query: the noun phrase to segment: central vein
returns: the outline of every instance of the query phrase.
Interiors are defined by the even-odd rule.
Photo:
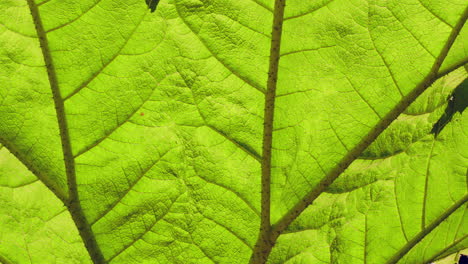
[[[270,189],[271,177],[271,162],[274,109],[278,74],[278,70],[280,55],[280,48],[285,4],[286,0],[276,0],[275,3],[271,43],[267,88],[265,96],[264,119],[262,160],[261,165],[261,186],[262,190],[261,199],[261,216],[260,233],[251,259],[251,263],[265,263],[272,248],[274,243],[271,239],[271,226],[270,215],[271,193]]]
[[[77,188],[76,179],[75,162],[72,151],[71,144],[65,110],[64,100],[62,98],[52,57],[49,47],[47,36],[43,26],[38,7],[33,0],[27,0],[39,40],[46,68],[55,106],[64,160],[65,172],[67,177],[68,189],[68,198],[65,202],[87,250],[92,260],[96,264],[104,264],[106,262],[95,239],[93,232],[84,215],[80,202]]]

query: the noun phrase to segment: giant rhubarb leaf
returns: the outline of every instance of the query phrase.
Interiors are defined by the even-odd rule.
[[[0,5],[0,144],[0,262],[11,263],[249,263],[423,263],[440,259],[467,247],[467,118],[463,111],[454,111],[449,121],[434,134],[433,129],[451,103],[452,92],[468,76],[462,66],[468,61],[466,20],[468,7],[464,0],[330,0],[314,1],[292,0],[162,0],[153,14],[144,0],[1,0]]]

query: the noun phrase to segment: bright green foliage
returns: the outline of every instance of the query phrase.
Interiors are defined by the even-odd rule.
[[[77,232],[68,212],[61,202],[53,194],[4,147],[0,146],[0,228],[1,232],[0,239],[0,263],[90,263],[89,257]]]
[[[435,121],[443,114],[447,97],[458,84],[468,76],[464,69],[459,69],[433,85],[412,104],[328,189],[325,193],[294,222],[280,239],[276,249],[272,256],[272,263],[285,263],[287,258],[292,263],[365,263],[384,263],[395,253],[395,249],[400,249],[419,233],[424,233],[427,225],[439,217],[455,202],[466,194],[466,179],[467,173],[466,158],[468,154],[467,144],[468,122],[467,115],[456,115],[448,128],[435,140],[430,131]],[[448,253],[468,247],[467,233],[468,229],[465,207],[461,207],[436,229],[427,235],[407,256],[402,263],[428,263]],[[299,243],[302,247],[292,248],[288,247],[293,243]]]
[[[267,88],[271,28],[274,14],[274,0],[162,0],[153,14],[142,0],[0,0],[0,205],[0,263],[100,263],[99,254],[107,263],[248,263],[259,235],[261,208],[261,172],[265,92]],[[283,231],[269,257],[268,263],[428,263],[468,247],[468,220],[466,215],[468,152],[468,114],[457,112],[436,139],[429,131],[443,114],[450,94],[468,76],[463,66],[468,60],[466,19],[467,5],[465,0],[286,0],[274,111],[271,183],[271,224],[291,215],[291,210],[337,167],[343,173]],[[401,108],[410,105],[372,144],[364,140],[389,124],[392,110]],[[448,72],[415,100],[404,101]],[[73,189],[77,187],[81,208],[66,205],[77,196]],[[345,170],[337,165],[344,161],[353,163]],[[78,231],[76,226],[91,226],[91,231]]]

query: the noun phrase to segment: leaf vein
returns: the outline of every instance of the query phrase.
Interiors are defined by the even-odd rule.
[[[107,263],[110,263],[113,259],[121,254],[133,245],[138,241],[146,234],[160,221],[169,213],[172,208],[172,206],[176,203],[180,196],[176,198],[162,215],[156,218],[154,223],[153,223],[140,234],[132,240],[132,242],[126,245],[121,249],[112,255],[107,261]]]
[[[79,19],[86,14],[100,3],[103,0],[99,0],[96,2],[86,10],[78,16],[75,18],[69,21],[68,22],[51,29],[50,29],[44,32],[49,33],[56,30],[71,24],[78,20]],[[39,6],[45,3],[43,1],[43,3],[36,5]],[[48,2],[47,0],[46,2]]]
[[[106,215],[116,207],[119,202],[123,200],[123,199],[130,191],[146,174],[147,173],[170,151],[167,151],[161,155],[149,166],[145,169],[142,169],[141,172],[140,176],[131,183],[130,183],[128,188],[124,193],[120,194],[119,198],[109,205],[109,207],[99,215],[96,219],[89,223],[92,227],[95,224]]]
[[[146,13],[133,29],[125,40],[124,42],[120,48],[114,55],[114,56],[110,58],[107,62],[103,64],[101,68],[95,72],[92,76],[82,83],[72,92],[68,95],[63,98],[64,102],[65,101],[69,99],[78,93],[89,84],[108,66],[120,55],[121,55],[120,52],[124,49],[128,42],[136,31],[144,19],[146,15]]]
[[[193,29],[181,14],[178,7],[177,1],[175,1],[174,5],[175,5],[177,13],[182,21],[187,27],[199,40],[207,50],[208,51],[209,51],[213,58],[215,58],[222,65],[233,74],[238,77],[238,78],[244,82],[257,90],[263,94],[265,93],[265,91],[263,87],[257,83],[253,81],[250,80],[244,76],[243,76],[233,69],[216,55],[205,43],[201,38]]]

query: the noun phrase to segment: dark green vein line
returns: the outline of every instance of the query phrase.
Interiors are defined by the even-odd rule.
[[[455,70],[467,64],[468,62],[468,57],[466,57],[459,62],[455,64],[450,67],[449,67],[443,71],[440,71],[438,75],[438,78],[441,78]]]
[[[139,111],[143,108],[144,104],[145,104],[150,100],[153,95],[153,94],[156,89],[154,88],[153,89],[150,95],[145,98],[137,108],[136,106],[131,113],[123,120],[111,129],[105,131],[104,135],[100,138],[93,142],[89,145],[78,151],[77,152],[74,156],[75,159],[94,148],[110,137],[114,132],[125,124],[125,123],[130,122],[130,119]],[[154,87],[160,86],[158,85],[163,81],[161,80],[160,82],[156,83]],[[65,97],[64,101],[68,99],[66,98]]]
[[[159,217],[156,217],[157,213],[155,212],[154,211],[155,221],[148,226],[141,234],[139,234],[135,237],[133,239],[129,244],[125,245],[119,250],[116,252],[110,257],[109,256],[108,262],[110,262],[115,258],[124,252],[138,241],[143,238],[146,234],[152,230],[154,226],[158,223],[168,214],[169,214],[172,208],[177,201],[180,197],[180,196],[175,199],[167,209],[166,211],[162,213]]]
[[[364,245],[363,256],[363,260],[364,264],[367,264],[368,248],[368,219],[367,214],[364,214],[365,220],[364,238]]]
[[[193,245],[199,249],[207,259],[209,259],[213,264],[217,264],[220,262],[215,261],[211,255],[204,249],[202,245],[197,244],[194,240],[191,232],[188,233],[191,241]],[[207,262],[203,262],[206,264],[207,264]]]
[[[448,23],[448,22],[437,14],[431,9],[424,4],[423,1],[419,0],[418,1],[422,7],[423,7],[432,15],[451,28],[452,28],[452,25]]]
[[[336,130],[332,123],[332,121],[329,121],[328,123],[330,126],[331,130],[340,143],[345,149],[348,153],[349,151],[349,149],[339,135]]]
[[[285,259],[285,260],[281,263],[286,264],[292,263],[289,261],[293,261],[296,257],[303,255],[308,255],[308,250],[316,250],[316,245],[314,244],[296,253],[291,253],[291,248],[287,250],[289,251],[285,254],[286,256],[291,255]],[[327,262],[320,259],[313,255],[314,259],[320,261],[320,263],[330,264],[330,262]],[[313,262],[314,264],[318,264],[318,262]],[[301,260],[297,261],[300,262]],[[295,262],[291,262],[293,263],[295,263]]]
[[[461,217],[456,230],[457,230],[454,236],[455,238],[460,231],[460,229],[462,229],[462,233],[466,235],[464,236],[468,236],[468,234],[464,231],[466,227],[466,225],[465,227],[466,221],[463,219],[466,219],[465,216],[468,212],[468,210],[466,210],[463,212],[463,216]],[[468,207],[465,208],[468,209]],[[454,237],[453,239],[455,239]]]
[[[432,263],[448,255],[447,252],[449,250],[461,243],[468,238],[468,235],[465,235],[460,238],[456,240],[452,243],[435,254],[431,257],[429,259],[426,263]]]
[[[126,46],[128,42],[139,27],[143,21],[147,13],[146,11],[145,14],[141,19],[135,26],[131,32],[129,33],[128,38],[125,39],[120,48],[107,62],[103,63],[103,64],[99,70],[98,70],[91,76],[85,81],[82,83],[75,89],[63,99],[65,101],[71,98],[77,94],[83,89],[86,87],[101,73],[120,55],[122,51]]]
[[[260,163],[261,163],[261,158],[259,154],[253,149],[249,146],[240,142],[238,142],[235,138],[231,138],[230,136],[219,130],[214,126],[209,124],[209,122],[204,114],[201,110],[199,106],[200,102],[197,99],[193,90],[193,87],[187,82],[186,78],[182,75],[180,75],[186,86],[190,90],[194,104],[196,108],[199,115],[203,121],[206,127],[207,127],[218,134],[223,137],[230,142],[243,151],[248,155],[253,158]],[[181,72],[180,69],[179,72]]]
[[[435,59],[436,57],[421,41],[421,40],[417,38],[411,30],[400,20],[392,9],[393,8],[388,8],[389,11],[392,15],[399,23],[412,37],[430,56]]]
[[[237,141],[233,138],[230,137],[223,132],[219,130],[215,127],[211,125],[209,125],[205,120],[206,126],[212,130],[229,141],[237,147],[243,151],[251,157],[255,159],[256,161],[261,162],[261,158],[259,154],[249,146]]]
[[[209,220],[217,225],[221,227],[227,231],[232,235],[235,237],[246,246],[251,250],[253,250],[252,246],[243,238],[234,232],[226,226],[213,219],[212,218],[205,215],[201,213],[200,213],[204,218]]]
[[[323,46],[315,48],[305,49],[296,50],[283,53],[279,56],[284,57],[290,55],[296,54],[298,53],[302,53],[314,51],[318,51],[322,49],[331,48],[338,46],[336,45],[330,45],[326,46]]]
[[[396,188],[397,188],[397,184],[396,183],[398,180],[396,177],[393,184],[394,192],[395,204],[397,209],[400,226],[401,230],[406,242],[410,241],[409,240],[407,235],[406,232],[405,226],[403,222],[399,201]]]
[[[256,0],[253,0],[251,1],[255,3],[261,7],[262,7],[267,10],[271,12],[273,12],[273,10],[271,8],[264,4],[260,1]]]
[[[0,255],[0,263],[7,264],[14,264],[12,262],[8,260],[4,257]]]
[[[415,246],[430,233],[453,213],[468,201],[468,193],[455,203],[436,219],[432,222],[425,228],[418,233],[415,237],[406,244],[387,261],[386,264],[391,264],[396,263],[400,260]]]
[[[38,6],[38,7],[42,5],[52,1],[53,0],[46,0],[42,2],[37,4],[36,6]]]
[[[97,244],[93,233],[85,217],[81,207],[76,182],[75,162],[73,156],[67,122],[65,112],[64,102],[62,99],[53,61],[49,47],[47,36],[44,30],[38,7],[33,0],[27,0],[39,40],[46,68],[55,106],[61,140],[68,186],[69,198],[65,203],[68,208],[88,252],[92,260],[95,264],[102,264],[106,263],[101,251]]]
[[[109,207],[98,215],[96,219],[95,219],[89,224],[92,226],[102,219],[120,203],[135,186],[160,160],[170,151],[168,151],[160,155],[151,165],[144,169],[141,169],[141,173],[139,177],[138,177],[131,183],[126,191],[120,194],[119,193],[119,198],[109,205]]]
[[[178,1],[175,1],[174,5],[178,15],[183,23],[184,23],[191,32],[197,37],[200,42],[207,50],[212,56],[214,58],[230,72],[242,81],[263,94],[265,93],[264,88],[258,83],[254,80],[251,80],[244,76],[239,73],[234,69],[227,63],[220,58],[216,53],[212,51],[209,47],[197,33],[190,25],[186,20],[184,16],[180,13]]]
[[[30,171],[50,190],[54,193],[56,197],[65,203],[67,200],[67,193],[64,192],[64,188],[62,188],[52,181],[51,181],[49,177],[41,172],[31,161],[29,161],[27,157],[23,157],[20,151],[17,150],[14,146],[0,136],[0,143],[26,167]]]
[[[269,68],[267,85],[267,89],[265,95],[264,118],[262,159],[261,166],[261,186],[262,190],[261,195],[261,219],[259,236],[253,251],[250,262],[254,264],[266,263],[275,241],[271,239],[270,204],[271,164],[272,142],[273,129],[274,111],[280,54],[281,39],[285,5],[286,0],[276,0],[273,15],[272,35],[269,60]]]
[[[432,141],[431,147],[428,158],[426,166],[425,181],[424,190],[422,211],[421,218],[421,229],[424,229],[426,224],[426,217],[428,193],[430,179],[429,179],[431,163],[433,155],[434,149],[434,148],[436,141],[435,136]]]
[[[368,14],[367,23],[368,23],[367,27],[370,39],[370,41],[372,44],[374,49],[377,54],[381,59],[393,82],[399,93],[402,98],[404,97],[404,95],[396,79],[395,80],[395,76],[391,69],[389,64],[379,49],[377,48],[373,34],[369,24],[369,20],[370,20],[369,14],[370,12],[368,10]]]
[[[102,1],[100,0],[96,2],[86,10],[82,10],[82,12],[80,15],[73,19],[61,25],[55,27],[46,31],[46,33],[50,33],[51,32],[59,29],[69,25],[73,23],[82,17],[90,11],[95,7]]]
[[[245,198],[239,193],[232,189],[213,180],[210,180],[199,175],[201,175],[197,170],[198,178],[199,178],[204,181],[211,184],[219,187],[232,193],[238,197],[241,200],[258,216],[260,216],[260,212]]]
[[[365,102],[370,109],[376,114],[379,119],[383,118],[382,117],[377,111],[365,98],[361,93],[355,86],[349,78],[345,73],[342,73],[345,78],[346,78],[348,83],[350,84],[353,89],[358,95],[361,99],[361,100]]]
[[[328,2],[312,10],[306,12],[291,16],[284,18],[284,21],[288,20],[293,19],[304,16],[311,14],[323,8],[328,6],[330,3],[334,1],[335,0],[329,0]]]
[[[448,37],[447,41],[439,54],[426,78],[409,93],[387,114],[376,125],[347,155],[345,155],[341,161],[313,189],[273,226],[271,236],[271,241],[276,241],[279,236],[309,205],[313,203],[318,196],[326,190],[329,185],[333,183],[336,178],[355,160],[359,157],[359,156],[402,112],[438,78],[438,72],[442,64],[454,42],[466,21],[468,16],[468,8],[466,8],[460,19]]]
[[[31,185],[41,180],[37,179],[35,179],[35,180],[23,183],[16,185],[13,187],[8,186],[0,185],[1,187],[5,187],[9,188],[14,189],[25,187],[29,185]]]

